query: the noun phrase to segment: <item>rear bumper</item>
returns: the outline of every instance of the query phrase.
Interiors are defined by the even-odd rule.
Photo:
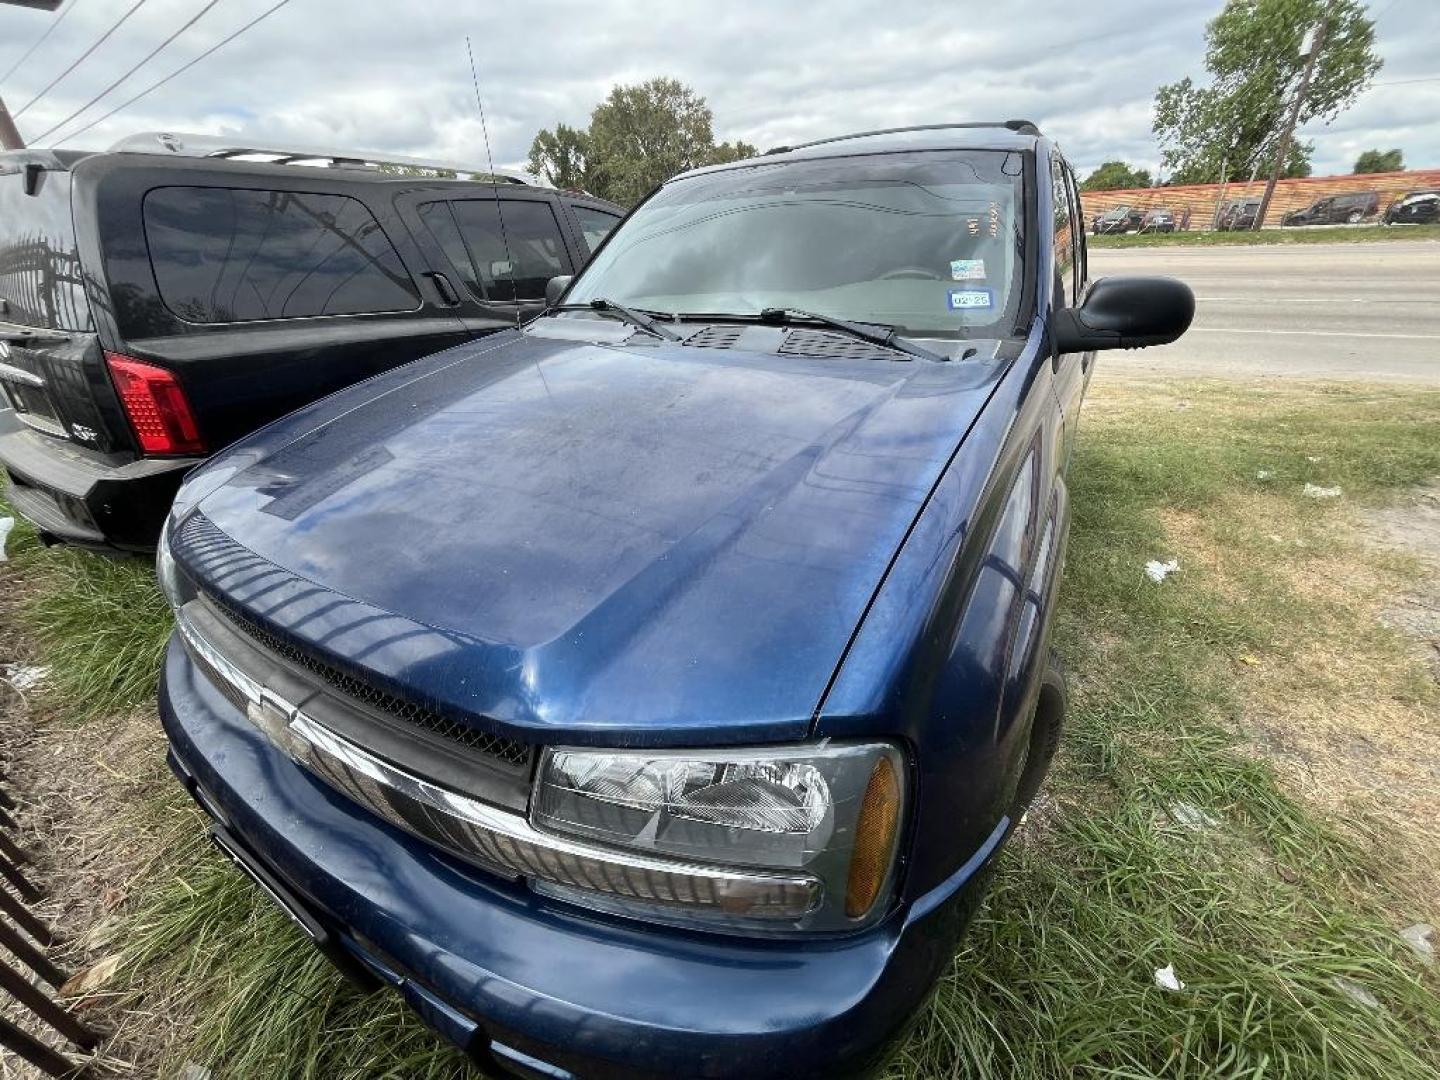
[[[792,1077],[862,1075],[878,1069],[945,966],[976,897],[979,868],[862,935],[835,940],[761,941],[668,930],[585,912],[543,900],[524,887],[493,880],[379,820],[287,759],[195,670],[179,645],[171,641],[159,698],[174,768],[208,814],[296,907],[324,929],[321,948],[335,944],[401,993],[427,1023],[481,1061],[533,1076],[634,1077]]]
[[[0,461],[9,477],[5,495],[16,510],[34,524],[44,539],[144,553],[153,550],[166,515],[185,473],[203,460],[199,458],[143,459],[111,465],[62,441],[25,428],[6,410],[0,410]]]

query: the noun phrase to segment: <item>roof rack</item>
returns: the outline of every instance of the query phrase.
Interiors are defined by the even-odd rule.
[[[112,153],[167,153],[187,157],[253,161],[266,164],[300,165],[312,167],[380,170],[385,166],[453,173],[464,178],[493,178],[499,182],[527,185],[531,182],[518,173],[400,156],[318,148],[282,148],[256,144],[237,144],[234,140],[216,136],[163,132],[145,132],[126,137],[109,148]]]
[[[1003,121],[977,122],[962,122],[907,126],[867,131],[832,137],[794,145],[776,147],[765,151],[765,156],[860,138],[909,132],[954,129],[1004,128],[1017,133],[1041,137],[1041,132],[1034,122],[1022,119],[1012,119]]]

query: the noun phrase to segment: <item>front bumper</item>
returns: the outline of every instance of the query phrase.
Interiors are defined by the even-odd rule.
[[[174,640],[167,655],[159,706],[177,770],[204,808],[339,946],[384,981],[397,987],[427,1023],[480,1060],[534,1076],[635,1077],[795,1077],[863,1074],[878,1067],[948,961],[977,893],[972,872],[859,936],[826,940],[762,941],[665,929],[570,908],[476,871],[372,815],[286,758],[197,671]]]
[[[140,459],[112,465],[60,439],[35,432],[19,424],[7,410],[0,410],[0,461],[9,477],[5,496],[14,509],[33,523],[43,539],[136,552],[152,551],[183,475],[203,458]]]

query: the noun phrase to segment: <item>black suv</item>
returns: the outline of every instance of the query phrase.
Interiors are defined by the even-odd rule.
[[[1379,210],[1379,195],[1375,190],[1322,197],[1309,206],[1285,215],[1281,223],[1285,226],[1298,226],[1345,223],[1356,224],[1374,216]]]
[[[1093,216],[1091,224],[1092,235],[1118,234],[1139,230],[1145,219],[1145,214],[1143,210],[1125,205],[1121,205]]]
[[[1226,204],[1219,214],[1216,223],[1218,231],[1238,231],[1252,229],[1261,203],[1260,198],[1235,200]]]
[[[543,310],[546,281],[577,270],[624,212],[613,204],[484,173],[485,182],[442,178],[455,172],[422,163],[397,164],[330,152],[255,150],[190,136],[144,135],[102,153],[32,150],[0,153],[0,463],[9,475],[8,500],[46,539],[134,551],[152,550],[182,474],[209,454],[277,417],[344,386],[471,338],[511,326]]]
[[[1392,202],[1385,212],[1383,220],[1385,224],[1420,224],[1440,222],[1440,189],[1422,189],[1406,193]]]

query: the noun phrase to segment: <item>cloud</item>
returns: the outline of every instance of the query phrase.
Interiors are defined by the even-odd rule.
[[[672,74],[709,99],[720,139],[742,138],[763,148],[876,127],[1027,116],[1056,137],[1082,173],[1113,157],[1155,170],[1159,156],[1149,130],[1154,88],[1185,74],[1203,75],[1203,29],[1218,0],[1115,0],[1104,5],[1104,18],[1080,19],[1073,4],[1059,0],[1020,0],[978,8],[899,0],[832,0],[824,6],[640,0],[618,7],[574,0],[533,0],[522,9],[428,1],[394,6],[294,0],[264,22],[140,102],[66,145],[101,148],[136,130],[178,130],[224,135],[240,142],[352,148],[484,165],[485,147],[464,45],[471,35],[496,165],[521,166],[536,131],[560,121],[581,126],[612,84]],[[1376,86],[1332,125],[1308,127],[1317,172],[1346,171],[1361,148],[1401,146],[1412,166],[1440,165],[1440,82]],[[22,132],[36,136],[74,110],[203,6],[203,0],[151,0],[88,60],[18,119]],[[14,113],[109,27],[124,8],[87,2],[76,9],[1,90]],[[1436,75],[1432,43],[1440,39],[1440,4],[1413,4],[1381,13],[1377,33],[1385,83]],[[226,0],[103,102],[60,132],[72,131],[203,51],[263,11],[273,0]],[[0,72],[8,67],[56,16],[0,5]]]

